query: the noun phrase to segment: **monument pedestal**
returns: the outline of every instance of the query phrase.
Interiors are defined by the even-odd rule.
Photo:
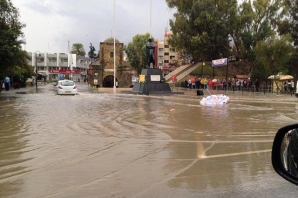
[[[145,76],[145,82],[141,82],[135,83],[133,88],[132,91],[133,93],[149,95],[150,94],[164,94],[171,93],[171,89],[168,83],[162,82],[160,81],[164,78],[162,76],[162,72],[160,69],[152,68],[148,68],[146,69],[142,69],[142,70],[141,74]]]

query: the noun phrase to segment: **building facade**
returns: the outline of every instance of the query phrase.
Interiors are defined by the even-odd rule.
[[[28,61],[28,64],[33,66],[35,71],[37,71],[39,80],[43,79],[49,81],[54,81],[64,79],[70,79],[76,81],[84,81],[87,77],[87,70],[92,60],[88,57],[81,56],[74,54],[56,53],[50,54],[52,53],[43,53],[29,52],[28,54],[30,58]]]
[[[169,45],[168,41],[171,34],[166,27],[164,35],[164,40],[160,41],[156,40],[155,42],[156,48],[156,66],[163,71],[164,75],[166,75],[175,69],[176,69],[176,66],[179,66],[179,54],[174,48]]]

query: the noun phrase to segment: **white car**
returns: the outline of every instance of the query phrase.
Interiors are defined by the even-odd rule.
[[[69,80],[59,80],[55,86],[56,86],[55,88],[55,92],[59,95],[64,95],[62,94],[71,95],[76,95],[77,93],[77,88],[74,82],[75,81]]]

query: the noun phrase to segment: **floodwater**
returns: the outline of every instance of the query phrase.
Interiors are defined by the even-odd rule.
[[[272,94],[228,92],[230,100],[226,106],[205,107],[198,104],[202,96],[196,96],[195,90],[185,90],[185,94],[165,96],[160,95],[150,96],[118,93],[112,94],[89,91],[86,85],[82,83],[78,87],[80,94],[75,96],[59,96],[54,94],[52,85],[43,86],[37,93],[18,94],[13,96],[6,96],[4,92],[0,93],[0,197],[29,198],[101,197],[161,197],[251,197],[296,197],[298,192],[297,187],[283,179],[275,173],[271,165],[271,149],[274,136],[278,129],[284,125],[297,122],[298,100],[295,96],[279,96]]]

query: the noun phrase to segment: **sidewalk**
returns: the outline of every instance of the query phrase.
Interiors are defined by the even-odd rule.
[[[28,87],[23,87],[18,89],[10,88],[9,91],[7,91],[4,89],[3,88],[1,92],[0,93],[0,97],[3,96],[15,96],[20,94],[35,93],[36,93],[36,87],[34,86],[26,86]],[[40,88],[44,88],[48,85],[38,85],[38,90],[42,89]]]

